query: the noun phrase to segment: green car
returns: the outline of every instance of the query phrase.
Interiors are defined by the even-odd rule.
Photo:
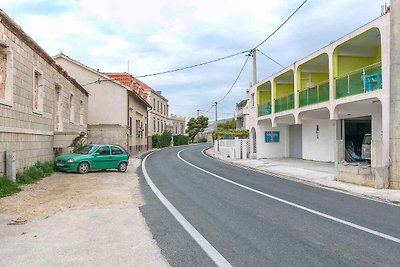
[[[72,153],[68,154],[61,155],[56,158],[55,163],[57,170],[64,171],[77,171],[80,173],[86,173],[90,170],[99,169],[116,169],[120,172],[124,172],[127,170],[129,155],[125,149],[118,145],[102,145],[92,144],[90,145],[84,146],[78,149]]]

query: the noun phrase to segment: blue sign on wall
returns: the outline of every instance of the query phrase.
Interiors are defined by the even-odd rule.
[[[265,142],[268,143],[279,143],[280,141],[280,132],[278,131],[266,131],[265,134]]]

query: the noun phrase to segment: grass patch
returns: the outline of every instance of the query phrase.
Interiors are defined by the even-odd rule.
[[[50,175],[55,171],[54,162],[38,162],[31,166],[26,168],[21,172],[16,173],[16,183],[10,180],[3,176],[0,176],[0,198],[11,195],[20,191],[21,191],[19,185],[24,184],[28,184],[36,182],[40,179]]]
[[[55,170],[53,162],[37,162],[32,166],[28,167],[22,172],[17,173],[16,178],[18,184],[28,184],[36,182],[36,181],[53,173]]]
[[[2,176],[0,176],[0,198],[8,196],[18,192],[21,190],[18,185],[18,184],[10,180],[6,177]]]

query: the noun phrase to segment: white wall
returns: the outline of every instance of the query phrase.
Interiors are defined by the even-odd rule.
[[[289,150],[288,142],[289,126],[280,126],[272,128],[269,123],[263,121],[257,128],[257,158],[273,158],[288,157],[288,148]],[[265,131],[280,131],[280,143],[265,143]]]
[[[57,58],[55,62],[61,66],[89,92],[88,117],[88,124],[94,125],[99,124],[110,124],[127,125],[127,92],[125,88],[110,81],[103,81],[99,83],[92,83],[98,79],[103,80],[105,79],[103,77],[71,62],[63,58]]]
[[[336,122],[328,120],[317,120],[313,121],[303,121],[302,128],[302,141],[303,159],[320,161],[333,162],[334,160],[334,153],[336,134]],[[319,132],[318,139],[316,132],[317,124],[319,127]]]

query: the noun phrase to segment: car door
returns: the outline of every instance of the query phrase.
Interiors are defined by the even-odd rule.
[[[127,156],[126,154],[120,147],[116,146],[112,146],[111,148],[111,152],[114,166],[113,168],[118,168],[118,164],[122,161],[126,161],[127,160]]]
[[[110,146],[101,146],[94,154],[92,162],[92,169],[106,169],[113,168],[111,155],[110,152]]]

